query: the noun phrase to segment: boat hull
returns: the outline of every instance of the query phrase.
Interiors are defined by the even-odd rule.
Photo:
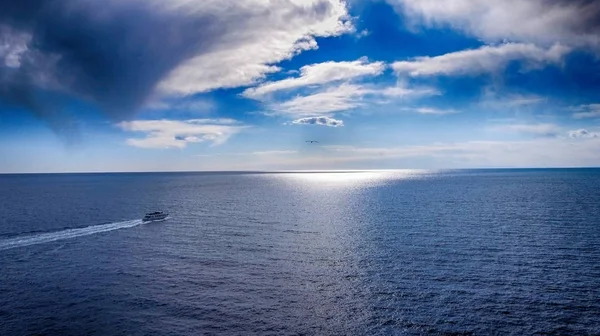
[[[149,216],[144,217],[142,220],[144,222],[158,221],[166,219],[169,216],[166,214],[163,215]]]

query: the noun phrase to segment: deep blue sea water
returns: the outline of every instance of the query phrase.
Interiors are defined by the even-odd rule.
[[[0,335],[467,335],[600,335],[600,169],[558,169],[554,170],[487,170],[295,173],[192,173],[0,175]],[[144,212],[166,210],[172,215],[164,222],[141,224]]]

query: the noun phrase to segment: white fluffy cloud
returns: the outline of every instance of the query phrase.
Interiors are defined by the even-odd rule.
[[[332,61],[303,66],[300,70],[300,76],[285,79],[273,82],[266,82],[254,88],[247,89],[242,95],[250,98],[259,99],[263,96],[270,93],[282,90],[288,90],[311,85],[324,84],[336,81],[353,79],[359,77],[380,75],[384,70],[386,66],[383,62],[375,62],[369,63],[365,57],[358,60],[349,62],[334,62]]]
[[[127,140],[127,143],[132,146],[144,148],[185,148],[188,144],[209,141],[215,144],[222,144],[232,136],[246,127],[239,125],[237,121],[230,119],[194,119],[182,121],[174,120],[162,120],[141,120],[121,122],[117,125],[123,130],[135,132],[141,132],[147,135],[143,138],[131,138]]]
[[[205,0],[180,2],[171,6],[178,10],[186,9],[191,15],[216,17],[223,23],[220,28],[215,28],[220,37],[208,50],[192,58],[175,69],[171,73],[158,87],[163,92],[177,94],[192,94],[218,88],[229,88],[252,84],[266,75],[280,70],[275,64],[283,60],[288,59],[303,51],[318,48],[314,38],[339,35],[353,29],[349,21],[345,2],[338,0],[299,0],[279,1],[257,0],[240,1],[236,0]]]
[[[600,104],[589,104],[585,105],[581,105],[572,109],[576,112],[572,116],[577,119],[592,118],[600,118]]]
[[[488,41],[502,41],[506,39],[514,41],[531,41],[549,45],[559,41],[571,45],[585,45],[600,46],[598,34],[598,16],[600,12],[600,3],[591,1],[579,0],[473,0],[386,0],[403,13],[413,25],[440,26],[458,29]]]
[[[344,122],[341,120],[336,119],[325,116],[320,116],[322,117],[308,117],[297,119],[291,122],[293,123],[291,124],[309,125],[318,125],[332,127],[339,127],[344,126]]]
[[[484,46],[477,49],[465,50],[432,57],[421,57],[408,61],[399,61],[392,64],[392,67],[399,76],[407,75],[413,77],[439,75],[475,75],[494,72],[504,69],[510,61],[521,61],[529,68],[537,68],[552,64],[559,64],[570,49],[558,44],[548,49],[543,49],[532,44],[508,43],[497,46]]]

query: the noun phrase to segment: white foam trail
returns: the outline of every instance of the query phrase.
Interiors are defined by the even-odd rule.
[[[3,240],[0,240],[0,250],[4,250],[14,248],[51,242],[59,240],[69,239],[84,236],[121,229],[134,227],[143,223],[141,219],[134,220],[105,224],[73,229],[69,229],[61,231],[37,234],[12,238]]]

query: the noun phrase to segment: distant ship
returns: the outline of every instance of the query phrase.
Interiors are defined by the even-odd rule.
[[[164,220],[166,217],[167,219],[168,214],[161,211],[156,211],[158,212],[154,212],[148,213],[144,216],[142,220],[145,222],[149,221],[153,221]]]

